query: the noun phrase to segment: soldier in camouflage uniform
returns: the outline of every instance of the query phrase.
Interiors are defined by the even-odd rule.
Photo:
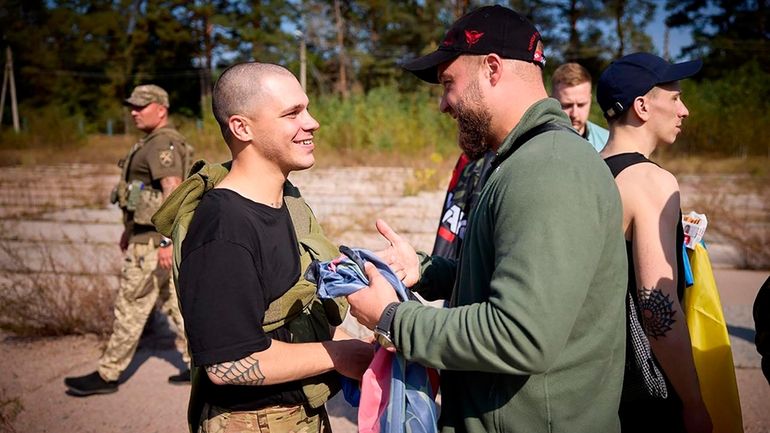
[[[149,220],[162,202],[183,180],[190,152],[183,136],[168,124],[169,99],[166,91],[155,85],[137,86],[125,103],[129,107],[136,127],[148,134],[133,146],[127,156],[118,163],[122,170],[122,176],[113,193],[112,199],[123,211],[124,230],[120,240],[120,247],[124,254],[119,290],[114,309],[115,317],[112,334],[106,349],[99,362],[98,370],[85,376],[65,378],[69,394],[80,396],[117,392],[119,376],[128,366],[135,352],[146,322],[159,298],[162,311],[170,316],[176,327],[177,335],[176,344],[189,367],[189,358],[182,319],[174,286],[170,278],[172,259],[171,240],[160,235]],[[168,378],[170,383],[189,383],[190,374],[188,370]]]

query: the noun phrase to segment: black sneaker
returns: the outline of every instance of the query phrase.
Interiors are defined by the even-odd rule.
[[[118,389],[118,381],[113,381],[109,382],[102,379],[100,375],[96,371],[85,376],[73,377],[68,377],[64,379],[65,384],[68,388],[68,393],[75,396],[88,396],[96,394],[107,394],[116,392]]]
[[[191,380],[191,373],[190,369],[187,369],[176,375],[168,376],[168,382],[172,384],[183,385],[190,384]]]

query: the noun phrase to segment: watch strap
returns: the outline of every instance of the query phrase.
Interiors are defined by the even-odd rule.
[[[400,304],[399,302],[395,302],[388,304],[381,315],[379,320],[374,330],[388,336],[390,336],[392,332],[392,326],[395,315],[397,309]]]

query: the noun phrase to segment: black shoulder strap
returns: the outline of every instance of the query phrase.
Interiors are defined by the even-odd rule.
[[[517,138],[511,146],[505,153],[497,155],[497,157],[493,160],[489,171],[490,173],[506,159],[516,151],[524,144],[533,138],[543,133],[550,131],[555,131],[559,130],[573,133],[579,136],[579,134],[572,128],[562,124],[553,122],[548,122],[536,126],[530,129]]]
[[[648,159],[643,155],[636,152],[624,153],[610,156],[604,160],[610,169],[613,177],[617,177],[623,170],[635,164],[648,162],[655,164],[654,162]]]

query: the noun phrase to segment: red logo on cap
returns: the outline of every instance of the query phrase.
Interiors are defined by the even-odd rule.
[[[528,51],[532,51],[535,46],[535,43],[540,36],[538,32],[534,32],[530,39],[528,49]]]
[[[442,45],[447,46],[453,45],[454,43],[454,39],[451,35],[447,35],[445,39],[443,40]]]
[[[539,64],[543,66],[545,66],[546,60],[543,52],[544,48],[542,41],[538,41],[535,50],[533,57],[534,62]]]
[[[484,34],[485,33],[473,30],[465,30],[465,34],[466,42],[470,48],[470,46],[472,46],[478,42]]]

